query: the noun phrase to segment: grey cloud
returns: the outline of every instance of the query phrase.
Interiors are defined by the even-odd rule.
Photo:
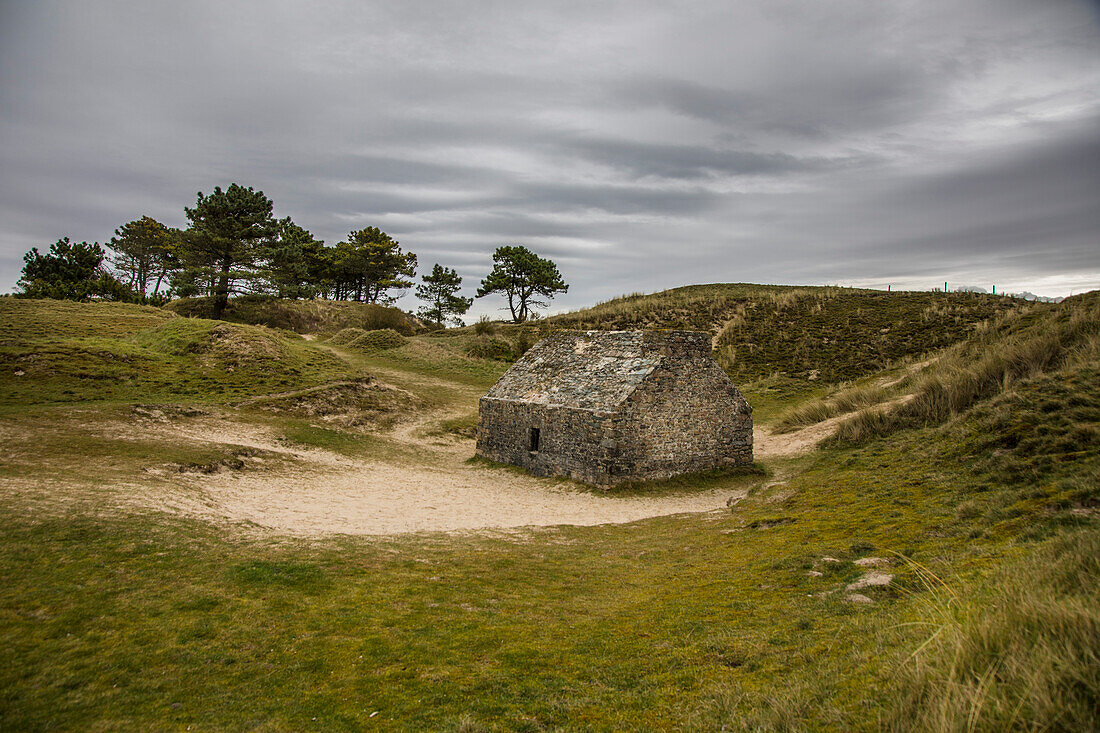
[[[738,133],[741,139],[761,131],[799,138],[821,139],[834,130],[848,131],[879,127],[906,119],[917,110],[929,104],[929,97],[941,88],[925,69],[896,60],[886,63],[852,64],[845,69],[810,67],[792,75],[773,72],[756,88],[749,90],[712,87],[680,79],[632,80],[616,90],[615,95],[622,104],[659,107],[677,114],[706,121]]]
[[[719,279],[783,282],[931,276],[942,270],[979,272],[985,262],[1016,275],[1099,276],[1096,206],[1100,83],[1100,28],[1088,3],[1068,1],[978,0],[966,4],[847,0],[822,5],[797,1],[667,3],[389,3],[283,4],[106,2],[0,4],[0,290],[15,284],[25,249],[47,246],[61,236],[103,241],[122,223],[147,213],[177,227],[196,192],[235,181],[266,191],[277,209],[331,243],[362,225],[380,225],[429,263],[457,266],[471,280],[487,270],[493,246],[522,241],[557,259],[574,287],[556,303],[580,305],[621,293]]]
[[[782,152],[761,153],[752,151],[724,149],[718,146],[657,144],[608,139],[579,141],[572,146],[573,153],[589,160],[607,164],[620,169],[632,176],[654,176],[663,178],[684,179],[712,178],[718,176],[780,174],[821,169],[830,166],[828,162],[821,159],[801,158]]]

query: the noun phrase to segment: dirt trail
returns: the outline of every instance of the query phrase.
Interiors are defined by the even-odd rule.
[[[588,525],[629,522],[646,517],[721,509],[735,492],[727,490],[649,497],[607,495],[576,490],[570,482],[540,479],[501,469],[465,463],[473,453],[473,440],[427,435],[428,428],[449,413],[436,413],[399,426],[387,435],[397,443],[426,453],[425,462],[352,459],[321,450],[296,450],[280,445],[256,426],[215,419],[188,426],[163,425],[159,428],[191,441],[236,445],[278,453],[293,460],[285,465],[206,474],[165,474],[154,488],[129,487],[132,503],[215,519],[248,523],[294,535],[349,534],[383,534],[560,525]]]
[[[774,457],[786,457],[814,450],[820,442],[834,433],[839,422],[850,415],[841,415],[790,433],[772,433],[767,427],[754,427],[753,436],[754,457],[758,460]]]
[[[745,495],[728,489],[649,496],[629,496],[580,490],[569,481],[538,478],[504,468],[467,463],[474,452],[473,440],[438,433],[439,421],[468,413],[479,389],[448,383],[435,384],[429,377],[399,373],[403,385],[443,386],[461,392],[463,397],[446,408],[420,413],[415,420],[403,422],[371,438],[383,446],[368,457],[353,457],[281,440],[276,424],[248,422],[233,413],[175,417],[152,413],[104,426],[105,438],[212,446],[214,453],[243,459],[205,467],[181,467],[174,464],[148,465],[144,479],[114,485],[112,490],[96,494],[104,509],[153,509],[200,517],[217,522],[244,523],[290,535],[315,536],[332,534],[383,535],[432,531],[497,530],[521,527],[623,523],[661,515],[726,510],[728,501]],[[774,435],[759,427],[755,434],[756,458],[782,457],[809,450],[835,427],[837,418],[792,434]],[[11,499],[18,493],[33,501],[88,501],[92,496],[75,485],[65,490],[55,482],[45,496],[33,485],[6,485],[4,491]]]
[[[323,450],[282,445],[270,428],[214,416],[147,426],[119,425],[120,437],[133,429],[158,432],[166,439],[242,447],[267,452],[285,460],[266,466],[249,463],[245,470],[202,474],[162,474],[152,487],[130,487],[130,501],[144,506],[166,509],[219,521],[245,522],[292,535],[357,534],[377,535],[430,531],[485,530],[527,526],[588,525],[629,522],[648,517],[725,509],[729,500],[744,494],[725,490],[645,497],[581,491],[569,482],[537,478],[509,470],[466,463],[474,453],[473,440],[432,432],[439,422],[470,410],[465,398],[459,405],[422,414],[416,420],[400,423],[381,435],[394,445],[393,454],[366,459],[351,458]],[[794,433],[774,435],[759,427],[754,435],[756,458],[783,457],[807,451],[832,432],[839,417]],[[378,378],[409,385],[445,387],[473,394],[480,390],[418,375],[379,369]]]
[[[813,451],[821,441],[833,435],[841,422],[853,416],[856,413],[849,412],[822,421],[790,433],[772,433],[768,428],[758,426],[754,428],[754,456],[758,459],[765,459],[771,457],[783,457]],[[898,405],[905,404],[916,397],[912,393],[877,404],[875,408],[888,410]]]

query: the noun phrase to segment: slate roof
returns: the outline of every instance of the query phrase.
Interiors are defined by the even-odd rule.
[[[682,331],[649,332],[635,331],[564,331],[543,339],[514,364],[488,392],[484,398],[550,405],[612,413],[659,366],[670,348],[699,348],[704,344],[708,355],[710,343],[707,334]]]

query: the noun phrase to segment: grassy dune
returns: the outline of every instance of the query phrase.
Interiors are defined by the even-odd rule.
[[[260,325],[303,333],[331,333],[343,328],[378,329],[394,329],[404,334],[412,334],[418,330],[418,323],[407,314],[398,309],[379,305],[344,301],[310,300],[281,300],[266,296],[245,296],[230,299],[222,320],[252,325]],[[183,316],[195,318],[209,318],[213,311],[212,297],[178,299],[167,304],[164,309]]]
[[[966,339],[978,324],[1002,314],[1032,307],[1012,298],[965,293],[887,292],[834,287],[805,287],[726,284],[689,286],[649,295],[628,295],[590,308],[545,319],[548,327],[608,329],[660,328],[683,328],[706,331],[715,337],[715,356],[735,381],[750,382],[778,374],[800,379],[814,378],[829,383],[855,379],[879,371],[898,361],[916,357]]]
[[[1014,314],[982,329],[971,339],[947,351],[914,380],[911,389],[913,399],[886,409],[865,410],[843,424],[837,436],[839,441],[858,442],[908,426],[938,424],[964,412],[980,401],[1011,392],[1017,383],[1066,372],[1070,379],[1084,371],[1083,384],[1091,380],[1100,350],[1100,293],[1091,293],[1069,299],[1040,313]],[[1055,391],[1056,383],[1048,386]]]
[[[295,539],[244,527],[210,524],[168,513],[118,510],[90,499],[59,510],[23,491],[0,502],[0,640],[12,661],[0,669],[0,726],[4,729],[97,729],[418,730],[902,730],[1088,729],[1100,705],[1097,536],[1100,495],[1100,366],[1086,327],[1091,300],[1084,299],[985,327],[941,360],[985,354],[997,333],[1022,344],[1055,332],[1058,355],[976,394],[936,420],[900,423],[887,433],[764,466],[767,476],[747,478],[752,492],[731,510],[595,527],[560,527],[489,533]],[[8,373],[46,345],[90,338],[148,359],[149,368],[186,370],[199,385],[204,359],[227,359],[210,335],[225,325],[121,310],[76,311],[58,317],[105,322],[83,334],[51,332],[36,315],[28,338],[3,341],[4,435],[41,421],[35,430],[69,467],[111,445],[82,443],[67,425],[77,410],[124,410],[126,405],[66,404],[62,385],[80,385],[81,378],[57,366],[58,384],[40,394]],[[340,343],[308,342],[266,328],[242,334],[260,355],[273,348],[297,363],[296,385],[331,376],[329,359],[358,374],[377,372],[427,403],[461,406],[507,364],[468,354],[482,335],[415,336],[392,348],[356,351]],[[846,587],[868,574],[856,561],[871,556],[887,559],[893,583],[858,589],[871,603],[848,600]],[[122,452],[91,478],[105,490],[146,458]],[[763,379],[772,414],[796,406],[806,392]],[[41,477],[42,493],[67,481],[61,470]],[[23,478],[41,464],[27,463],[0,473]],[[271,361],[252,391],[271,387]],[[222,404],[207,389],[202,404]]]
[[[71,304],[0,298],[0,323],[4,324],[4,337],[0,344],[0,404],[6,408],[18,405],[115,401],[148,402],[224,402],[255,394],[309,386],[349,377],[346,364],[289,332],[203,319],[179,318],[152,308],[118,304]]]

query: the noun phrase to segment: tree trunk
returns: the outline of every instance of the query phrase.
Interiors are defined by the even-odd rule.
[[[215,320],[220,320],[227,305],[228,298],[230,262],[226,259],[222,264],[221,270],[218,279],[214,297],[212,318]]]
[[[508,302],[514,323],[519,323],[520,321],[516,308],[514,304],[514,294],[510,292],[508,294]]]
[[[140,261],[139,262],[137,273],[137,281],[132,288],[139,292],[143,300],[146,296],[148,282],[150,278],[150,274],[147,263]]]

